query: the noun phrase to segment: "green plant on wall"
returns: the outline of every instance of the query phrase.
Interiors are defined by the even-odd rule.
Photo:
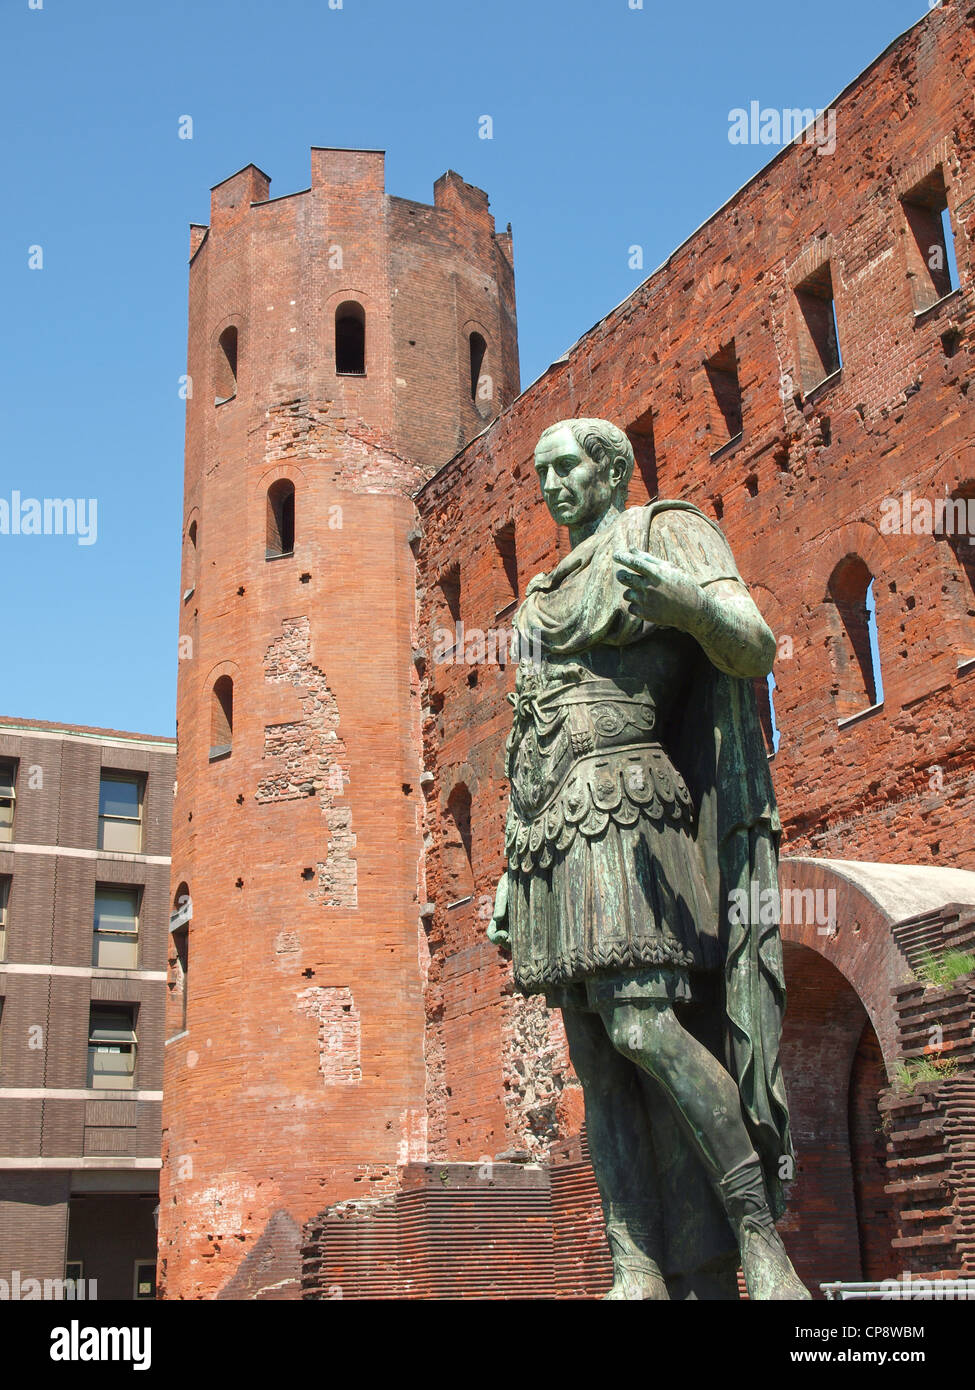
[[[916,972],[917,977],[924,982],[926,986],[944,986],[975,971],[975,954],[965,952],[958,950],[952,950],[939,957],[929,953],[924,956]]]
[[[954,1059],[925,1057],[910,1061],[902,1061],[895,1067],[895,1082],[898,1088],[907,1093],[912,1093],[918,1085],[926,1082],[948,1080],[957,1073],[958,1064]]]

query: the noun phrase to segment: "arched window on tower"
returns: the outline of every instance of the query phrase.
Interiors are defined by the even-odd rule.
[[[873,576],[862,559],[855,555],[848,555],[834,568],[827,587],[827,601],[831,608],[831,645],[834,673],[834,691],[838,718],[845,719],[883,702],[883,693],[876,618]]]
[[[266,543],[266,559],[290,555],[294,552],[295,528],[295,486],[289,479],[279,479],[269,487],[267,498]]]
[[[470,333],[469,340],[470,386],[471,401],[476,401],[478,397],[478,387],[481,377],[487,346],[486,339],[477,331]]]
[[[474,880],[472,864],[471,796],[466,784],[460,783],[453,790],[448,800],[444,823],[445,885],[449,904],[472,896],[474,891]]]
[[[214,683],[211,700],[211,729],[209,758],[213,760],[229,755],[232,748],[234,691],[232,678],[228,675],[222,675]]]
[[[338,374],[365,375],[365,313],[362,305],[354,301],[345,301],[337,308],[335,318],[335,369]]]
[[[225,328],[218,339],[215,368],[215,404],[219,405],[234,397],[237,391],[238,355],[238,329],[232,325]]]

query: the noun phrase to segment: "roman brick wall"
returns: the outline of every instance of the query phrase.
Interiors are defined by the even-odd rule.
[[[160,1229],[160,1283],[166,1297],[213,1296],[238,1287],[268,1298],[289,1284],[282,1252],[291,1240],[297,1274],[298,1225],[327,1202],[393,1190],[397,1165],[425,1155],[421,905],[423,900],[419,680],[416,669],[415,492],[432,469],[484,425],[464,381],[467,347],[461,333],[475,301],[499,360],[499,400],[517,394],[509,237],[495,237],[484,195],[450,174],[438,183],[434,208],[386,196],[381,152],[314,150],[311,190],[269,201],[267,178],[251,165],[214,189],[210,229],[194,228],[191,241],[185,503],[178,701],[178,788],[174,816],[172,900],[191,899],[186,977],[172,943]],[[335,373],[334,310],[351,298],[366,311],[365,374]],[[294,487],[294,551],[269,557],[268,492],[276,483]],[[236,393],[230,391],[218,339],[229,325],[238,328]],[[215,713],[215,684],[233,682],[232,733]]]
[[[780,641],[774,706],[782,743],[770,762],[785,828],[784,853],[963,867],[975,865],[975,753],[972,746],[975,616],[971,566],[947,538],[882,530],[886,497],[931,499],[966,488],[975,477],[972,438],[975,140],[970,95],[975,79],[974,9],[954,2],[937,7],[879,57],[837,100],[835,153],[804,142],[787,146],[630,296],[587,333],[486,431],[433,477],[419,492],[421,617],[428,897],[427,1045],[431,1154],[467,1161],[511,1146],[545,1152],[553,1133],[580,1122],[557,1020],[531,1016],[510,995],[508,964],[483,936],[503,858],[504,750],[514,670],[435,642],[443,628],[490,629],[511,596],[497,533],[513,522],[519,590],[567,551],[539,496],[531,458],[541,430],[561,417],[603,415],[627,428],[662,495],[688,498],[720,522],[751,591]],[[956,292],[916,314],[917,256],[902,198],[942,176],[954,230],[960,285]],[[851,555],[873,576],[884,699],[846,724],[857,682],[855,642],[846,636],[837,566]],[[796,288],[822,282],[828,261],[843,365],[819,384],[802,379],[804,340]],[[741,391],[742,436],[732,437],[712,382],[732,343]],[[527,1036],[533,1043],[532,1105],[523,1104],[511,1085]],[[862,1022],[851,1016],[842,1049],[855,1054]],[[630,502],[648,495],[641,475]]]

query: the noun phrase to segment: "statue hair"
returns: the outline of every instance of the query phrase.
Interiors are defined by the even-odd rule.
[[[559,421],[544,430],[541,438],[560,428],[568,427],[577,443],[601,468],[605,469],[618,459],[622,461],[624,468],[623,476],[614,498],[621,504],[625,501],[635,465],[635,460],[632,445],[623,430],[605,419],[586,417],[579,417]]]

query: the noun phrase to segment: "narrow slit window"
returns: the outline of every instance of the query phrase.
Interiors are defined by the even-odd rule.
[[[13,834],[16,799],[16,780],[17,764],[12,761],[1,761],[0,766],[0,842],[9,842],[13,840]]]
[[[705,370],[712,394],[711,431],[715,452],[739,437],[743,431],[742,400],[734,340],[705,362]]]
[[[837,565],[829,581],[827,596],[832,608],[832,654],[834,673],[834,692],[838,718],[846,718],[883,702],[883,693],[873,576],[861,558],[851,554]]]
[[[213,685],[211,708],[211,735],[209,756],[211,760],[230,754],[232,747],[234,690],[232,677],[223,674]]]
[[[470,385],[471,400],[475,402],[478,398],[478,387],[481,377],[484,360],[487,349],[487,342],[479,332],[471,332],[469,339]]]
[[[774,701],[774,693],[776,686],[774,675],[770,673],[765,677],[755,678],[754,685],[759,716],[767,752],[770,756],[778,751],[781,735],[777,722]]]
[[[633,482],[631,486],[631,499],[638,504],[654,500],[659,494],[659,489],[653,419],[652,409],[647,409],[626,431],[634,452],[635,466]],[[640,484],[646,495],[645,499],[640,493]]]
[[[921,313],[958,288],[959,282],[954,240],[942,165],[901,199],[907,226],[907,270],[911,285],[915,313]]]
[[[192,918],[192,902],[187,884],[183,882],[179,886],[175,895],[170,920],[171,947],[168,960],[169,968],[168,982],[169,998],[173,1002],[166,1007],[171,1033],[186,1030],[189,979],[189,931]]]
[[[215,404],[221,404],[235,396],[237,391],[238,357],[238,329],[229,325],[220,335],[217,346],[217,355],[215,377]]]
[[[95,967],[133,970],[138,968],[140,890],[133,888],[122,889],[103,885],[96,885],[94,911],[93,950],[92,963]]]
[[[507,591],[503,595],[503,600],[499,607],[503,607],[518,596],[518,568],[514,522],[510,521],[497,531],[494,538],[506,583]]]
[[[472,831],[471,824],[472,808],[470,792],[465,784],[460,784],[453,789],[448,801],[445,819],[446,885],[449,901],[457,901],[474,894],[474,881],[472,865]]]
[[[842,364],[830,266],[828,262],[794,288],[797,310],[799,370],[803,393],[808,394],[839,370]]]
[[[92,1005],[90,1012],[88,1052],[88,1084],[90,1088],[130,1090],[134,1088],[136,1064],[137,1040],[135,1027],[136,1006]]]
[[[335,353],[336,373],[346,375],[365,375],[365,313],[363,307],[355,301],[346,301],[337,308],[335,318]]]
[[[277,481],[269,488],[267,498],[266,558],[270,559],[293,554],[295,538],[295,486],[290,480],[282,479]]]

